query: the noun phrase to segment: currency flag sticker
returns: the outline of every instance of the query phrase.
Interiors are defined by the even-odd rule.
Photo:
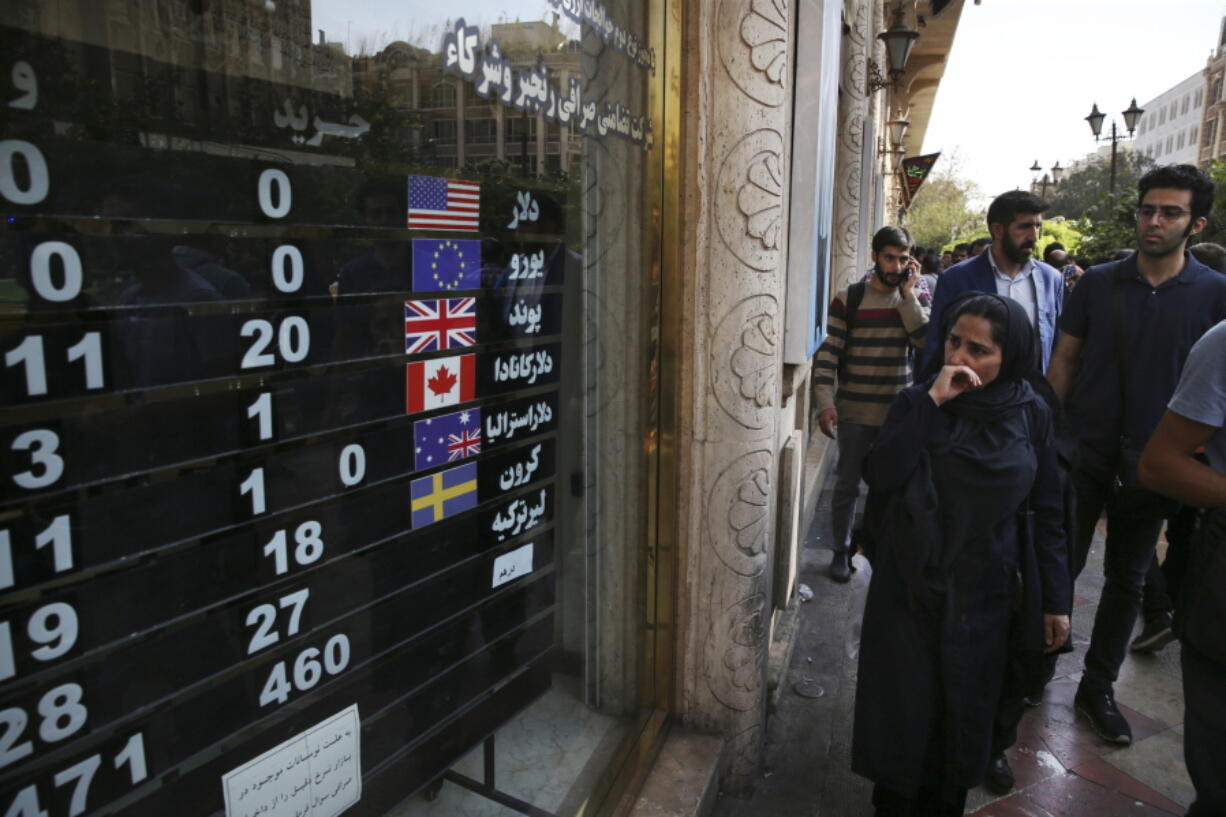
[[[405,354],[413,354],[473,346],[476,342],[476,328],[477,322],[476,301],[473,297],[435,300],[406,301],[404,305],[405,315]]]
[[[407,363],[406,368],[406,413],[411,414],[458,404],[472,400],[475,396],[476,366],[476,355],[468,354]]]
[[[413,425],[415,459],[414,470],[423,470],[443,463],[465,459],[481,451],[482,414],[479,408],[439,416],[424,420],[416,421]]]
[[[479,228],[479,213],[480,183],[427,176],[409,175],[408,180],[408,229],[419,229],[476,232]]]
[[[413,239],[412,244],[412,283],[414,291],[428,292],[479,289],[481,282],[481,242],[477,240],[443,239]]]
[[[413,529],[418,529],[475,507],[478,503],[477,463],[470,463],[411,481],[410,485],[411,501],[411,524]]]

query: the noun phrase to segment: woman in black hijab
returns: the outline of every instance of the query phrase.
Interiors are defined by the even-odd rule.
[[[1022,305],[1003,296],[970,293],[946,307],[944,355],[935,355],[915,385],[899,393],[865,462],[864,477],[871,489],[865,515],[873,572],[863,621],[853,740],[853,770],[875,782],[873,800],[878,817],[962,815],[968,789],[981,783],[989,760],[993,719],[1010,648],[1038,651],[1057,650],[1068,637],[1071,590],[1063,528],[1063,510],[1050,411],[1028,382],[1035,377],[1035,333]]]

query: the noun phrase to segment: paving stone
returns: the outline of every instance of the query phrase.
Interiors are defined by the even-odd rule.
[[[1073,620],[1074,652],[1061,657],[1040,707],[1028,709],[1019,728],[1019,743],[1008,752],[1019,786],[1004,798],[979,788],[969,793],[967,813],[982,817],[1164,817],[1182,814],[1191,792],[1182,763],[1182,698],[1177,645],[1169,646],[1157,656],[1128,656],[1116,694],[1134,730],[1134,746],[1123,748],[1101,741],[1072,705],[1102,586],[1102,529],[1077,587]],[[814,590],[814,600],[800,607],[790,666],[781,683],[778,705],[768,724],[765,768],[751,797],[719,797],[712,817],[872,817],[871,783],[850,772],[850,754],[857,661],[848,658],[845,646],[852,588],[827,579],[830,484],[826,485],[802,548],[800,579]],[[802,698],[791,685],[802,678],[821,685],[826,693],[819,699]]]

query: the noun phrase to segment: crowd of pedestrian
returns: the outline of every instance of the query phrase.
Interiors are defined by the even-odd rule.
[[[1138,181],[1135,248],[1092,259],[1076,257],[1056,242],[1036,257],[1046,203],[1030,193],[1013,190],[996,198],[987,211],[988,238],[942,250],[917,247],[902,227],[884,226],[872,238],[872,267],[863,279],[838,292],[830,305],[828,333],[815,361],[814,400],[821,431],[837,441],[839,453],[832,511],[832,580],[849,581],[854,550],[862,551],[872,568],[861,632],[851,768],[873,782],[877,817],[963,814],[968,790],[981,784],[1003,794],[1016,785],[1004,751],[1014,743],[1025,706],[1038,705],[1061,652],[1068,652],[1073,584],[1085,566],[1095,528],[1105,516],[1104,583],[1074,705],[1103,740],[1124,746],[1132,741],[1131,725],[1115,703],[1113,688],[1128,650],[1154,652],[1180,637],[1185,705],[1184,758],[1197,795],[1188,816],[1226,815],[1226,629],[1226,443],[1226,248],[1192,242],[1205,228],[1215,193],[1213,181],[1191,165],[1155,167]],[[869,487],[861,525],[854,525],[862,480]],[[1159,564],[1156,545],[1165,528],[1168,550]]]

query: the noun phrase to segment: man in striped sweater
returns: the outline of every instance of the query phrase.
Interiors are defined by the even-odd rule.
[[[845,582],[850,578],[850,548],[851,530],[860,489],[862,463],[897,393],[911,383],[908,346],[923,349],[929,314],[915,294],[920,267],[911,254],[913,243],[909,234],[900,227],[886,226],[877,231],[872,240],[873,273],[867,281],[839,290],[829,308],[827,334],[815,360],[814,399],[822,432],[837,441],[839,452],[832,508],[833,557],[830,574],[834,581]]]

